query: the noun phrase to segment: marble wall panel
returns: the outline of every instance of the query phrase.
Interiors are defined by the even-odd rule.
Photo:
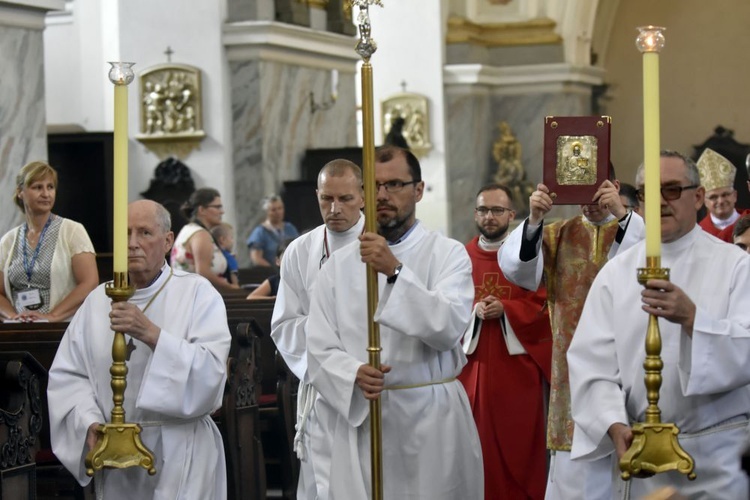
[[[485,89],[469,89],[462,91],[447,91],[446,96],[446,146],[447,158],[446,165],[450,228],[449,236],[463,242],[468,241],[475,232],[473,218],[474,196],[480,187],[488,181],[488,166],[491,160],[492,135],[491,97]]]
[[[31,160],[47,160],[47,154],[44,89],[43,50],[42,32],[38,30],[6,26],[0,25],[0,68],[2,72],[0,79],[0,235],[21,222],[20,213],[13,202],[12,195],[15,185],[15,177],[22,166]]]
[[[354,73],[339,74],[338,99],[330,109],[312,112],[310,104],[310,91],[314,94],[316,103],[330,98],[332,87],[332,74],[328,70],[268,61],[243,61],[230,63],[233,136],[234,191],[239,262],[241,266],[248,265],[248,253],[243,245],[250,232],[265,216],[260,207],[260,202],[265,195],[279,192],[285,181],[300,179],[300,160],[307,149],[343,147],[357,145],[356,132]]]
[[[541,181],[543,154],[543,129],[544,117],[550,115],[566,116],[571,115],[585,115],[590,113],[590,97],[581,93],[538,93],[526,95],[512,95],[492,94],[477,88],[447,91],[448,127],[449,161],[448,165],[449,185],[449,197],[451,208],[451,237],[461,241],[467,241],[477,233],[473,221],[474,195],[483,184],[491,182],[498,167],[492,155],[492,145],[498,134],[497,124],[502,121],[508,122],[522,146],[522,161],[527,173],[527,178],[534,184]],[[578,213],[578,207],[556,207],[550,214],[550,218],[571,216]]]

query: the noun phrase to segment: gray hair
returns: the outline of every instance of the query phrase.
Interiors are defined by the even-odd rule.
[[[268,209],[271,203],[278,201],[282,201],[283,202],[282,198],[278,195],[276,194],[271,194],[263,198],[261,206],[264,211]]]
[[[686,177],[691,184],[696,185],[701,185],[700,176],[696,163],[690,158],[674,150],[662,150],[660,153],[660,158],[676,158],[682,160],[686,168]],[[643,185],[645,175],[643,162],[639,167],[636,176],[636,185]]]
[[[164,206],[159,203],[155,203],[155,219],[158,226],[165,233],[171,231],[171,216],[168,210]]]

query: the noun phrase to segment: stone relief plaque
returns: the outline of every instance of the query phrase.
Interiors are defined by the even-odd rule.
[[[394,95],[381,103],[383,137],[394,131],[394,127],[400,127],[401,134],[406,141],[411,151],[418,157],[422,157],[428,153],[432,147],[429,134],[429,110],[427,97],[419,94],[403,92]]]
[[[202,127],[202,113],[203,109],[202,98],[201,73],[199,68],[182,64],[167,63],[153,66],[141,72],[139,77],[141,118],[140,123],[140,133],[136,138],[161,158],[172,156],[183,158],[199,146],[200,142],[206,135]]]

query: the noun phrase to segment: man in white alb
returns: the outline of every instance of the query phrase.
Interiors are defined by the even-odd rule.
[[[750,411],[750,372],[747,361],[750,356],[750,255],[709,235],[695,222],[705,194],[694,162],[679,153],[664,151],[661,155],[661,266],[670,269],[670,281],[650,279],[645,288],[636,281],[637,269],[646,266],[645,243],[640,243],[608,262],[598,274],[591,287],[568,353],[573,418],[575,423],[571,456],[575,461],[591,461],[614,453],[619,459],[633,441],[632,422],[643,421],[648,404],[644,382],[645,336],[650,314],[657,316],[661,335],[663,368],[659,404],[662,422],[674,422],[680,430],[680,444],[695,460],[697,479],[693,482],[674,470],[645,479],[618,480],[614,483],[616,498],[639,498],[661,487],[672,486],[689,498],[748,499],[748,479],[740,466],[741,456],[747,445],[748,415]],[[637,182],[643,194],[643,166]]]
[[[330,433],[327,423],[334,417],[332,408],[319,398],[307,375],[306,329],[312,288],[320,269],[333,253],[356,240],[363,230],[364,218],[361,211],[364,206],[361,169],[349,160],[338,159],[325,164],[318,176],[316,193],[324,224],[292,241],[285,251],[281,268],[281,278],[273,314],[271,335],[285,361],[294,374],[299,378],[297,430],[294,445],[301,464],[297,495],[298,500],[307,499],[311,500],[328,498],[328,469],[330,465]]]
[[[128,214],[128,272],[130,283],[137,289],[130,301],[111,304],[102,284],[90,294],[72,320],[62,340],[49,374],[48,396],[52,447],[56,456],[83,486],[91,480],[85,473],[84,457],[96,443],[98,424],[109,421],[113,405],[110,378],[112,331],[124,332],[129,345],[128,373],[124,404],[126,421],[142,424],[142,442],[155,454],[156,475],[150,476],[141,468],[105,469],[95,479],[106,500],[179,498],[184,499],[225,499],[227,495],[226,468],[222,438],[210,415],[221,403],[226,377],[226,363],[231,341],[223,299],[211,284],[199,275],[171,269],[164,259],[173,243],[169,213],[160,205],[148,199],[130,203]]]
[[[338,250],[320,271],[313,292],[307,328],[308,374],[312,383],[335,412],[332,440],[329,492],[330,499],[362,499],[371,497],[369,400],[380,398],[382,410],[383,499],[477,500],[483,498],[483,477],[481,447],[466,393],[457,376],[467,361],[459,341],[469,322],[474,292],[470,260],[463,245],[425,228],[415,217],[415,205],[422,197],[424,189],[419,162],[411,152],[390,145],[377,150],[375,169],[378,233],[365,232],[356,243]],[[378,274],[379,302],[374,318],[379,324],[383,363],[379,369],[367,365],[368,326],[365,264],[370,264]]]

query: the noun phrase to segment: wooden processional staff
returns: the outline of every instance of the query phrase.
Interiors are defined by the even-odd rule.
[[[381,0],[351,0],[352,6],[360,8],[357,19],[360,36],[355,49],[362,59],[361,76],[363,139],[363,149],[362,156],[365,199],[365,230],[369,232],[377,232],[376,217],[376,194],[374,164],[375,164],[373,95],[373,80],[370,59],[377,49],[377,45],[371,37],[371,27],[369,13],[369,5],[382,6]],[[381,404],[379,398],[370,402],[371,446],[371,479],[372,499],[377,500],[383,499]],[[373,320],[378,302],[378,279],[376,270],[368,263],[367,270],[368,349],[368,364],[380,370],[380,355],[381,351],[379,325]]]
[[[693,458],[680,447],[678,439],[679,429],[674,423],[661,423],[661,412],[658,406],[659,394],[662,382],[661,336],[656,315],[650,315],[645,340],[645,358],[644,365],[648,405],[645,415],[645,422],[633,424],[633,442],[619,462],[622,479],[628,480],[632,477],[646,477],[676,469],[692,480],[696,478]],[[659,65],[659,53],[666,42],[661,27],[647,26],[638,28],[639,32],[636,42],[637,47],[643,54],[644,141],[645,205],[646,243],[646,267],[638,269],[638,282],[645,286],[649,279],[669,280],[669,268],[661,268],[660,175]]]
[[[154,455],[142,442],[140,438],[141,426],[136,423],[125,423],[124,395],[127,384],[126,346],[124,333],[115,331],[112,348],[111,384],[113,395],[113,406],[110,422],[97,428],[98,439],[96,445],[85,457],[86,473],[90,476],[104,468],[124,468],[140,466],[148,470],[149,475],[156,474]],[[109,79],[114,85],[114,164],[113,281],[106,284],[105,293],[115,302],[127,301],[134,293],[134,289],[128,282],[127,262],[128,196],[128,86],[134,79],[133,63],[119,62],[111,62],[112,67],[109,73]]]

